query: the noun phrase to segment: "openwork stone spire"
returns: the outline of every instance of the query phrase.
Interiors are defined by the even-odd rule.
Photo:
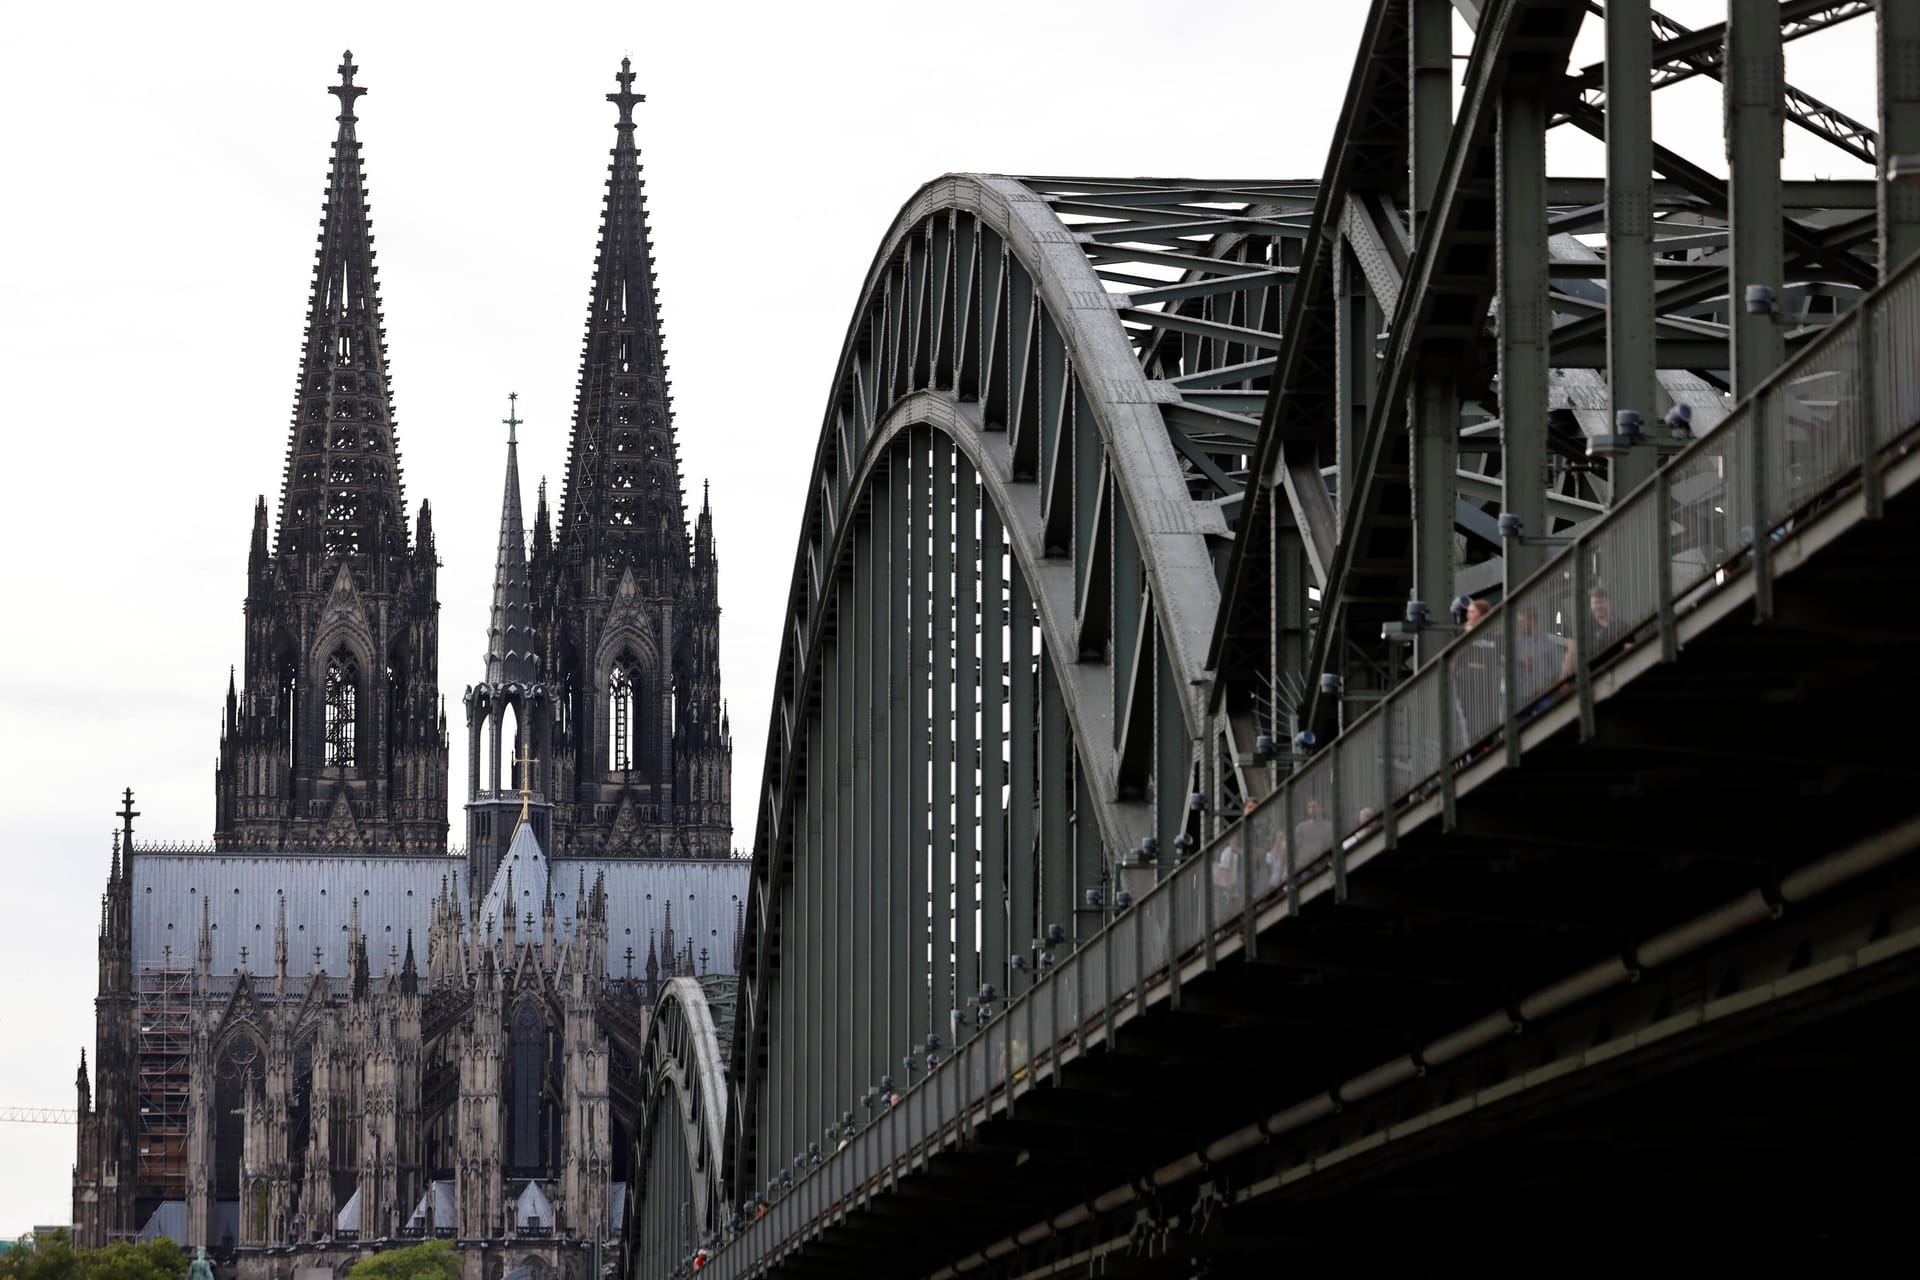
[[[487,682],[495,687],[510,682],[530,683],[535,676],[534,639],[526,549],[517,460],[517,395],[509,394],[510,414],[505,423],[509,428],[505,485],[488,639]]]
[[[366,189],[356,128],[355,101],[368,90],[354,83],[356,68],[348,51],[339,69],[342,81],[328,90],[340,99],[338,127],[324,206],[281,501],[277,548],[280,555],[330,567],[345,558],[358,573],[408,549],[400,463],[390,391]]]
[[[255,509],[248,568],[245,657],[239,690],[229,692],[216,777],[215,842],[227,849],[296,847],[399,850],[443,849],[446,835],[446,738],[437,680],[437,567],[430,515],[423,501],[413,539],[409,540],[354,106],[362,93],[349,52],[330,91],[340,103],[273,550],[264,496]]]
[[[634,91],[630,61],[622,59],[618,91],[606,96],[618,109],[617,136],[610,167],[563,500],[561,541],[569,551],[597,564],[608,591],[617,582],[620,567],[638,562],[645,573],[686,562],[684,505],[674,439],[640,161],[634,139],[633,107],[645,99]]]

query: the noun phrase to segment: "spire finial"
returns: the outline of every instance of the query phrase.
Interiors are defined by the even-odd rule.
[[[510,407],[509,418],[502,421],[509,426],[509,434],[508,443],[512,445],[517,443],[516,436],[517,427],[522,422],[517,417],[517,392],[509,392]]]
[[[368,91],[363,87],[357,86],[353,83],[353,78],[358,69],[352,60],[351,50],[346,50],[343,54],[342,63],[338,69],[342,79],[339,85],[329,87],[329,92],[339,97],[342,105],[342,112],[340,118],[344,123],[356,119],[353,107],[356,99]]]
[[[621,87],[620,92],[607,94],[607,99],[619,108],[620,116],[618,127],[624,132],[629,131],[633,128],[632,106],[645,101],[645,95],[632,93],[632,85],[636,77],[630,70],[630,59],[622,58],[621,71],[615,76]]]
[[[530,744],[523,744],[520,758],[513,763],[522,766],[522,778],[519,792],[522,802],[522,807],[517,823],[525,823],[529,817],[529,808],[531,793],[531,767],[539,763],[539,757],[530,757]]]

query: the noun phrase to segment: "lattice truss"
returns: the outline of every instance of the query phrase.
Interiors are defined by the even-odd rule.
[[[1654,456],[1686,439],[1664,419],[1682,405],[1696,434],[1723,418],[1734,389],[1731,325],[1743,302],[1729,284],[1733,253],[1729,181],[1649,137],[1644,188],[1545,174],[1532,208],[1506,211],[1510,225],[1540,226],[1542,234],[1503,233],[1499,121],[1521,91],[1546,104],[1539,130],[1571,129],[1607,140],[1606,63],[1569,64],[1584,24],[1596,47],[1607,40],[1602,4],[1509,3],[1474,40],[1461,77],[1444,29],[1457,11],[1476,23],[1483,6],[1434,0],[1376,4],[1306,237],[1316,247],[1286,284],[1289,299],[1253,500],[1239,517],[1225,578],[1228,601],[1212,639],[1215,772],[1223,805],[1262,791],[1266,767],[1249,768],[1255,737],[1334,727],[1342,714],[1317,677],[1333,672],[1348,693],[1386,688],[1424,651],[1380,636],[1416,597],[1440,618],[1453,597],[1499,591],[1506,569],[1499,515],[1518,506],[1503,473],[1518,455],[1539,469],[1544,488],[1528,533],[1564,536],[1650,474]],[[1857,180],[1784,183],[1779,209],[1781,338],[1788,353],[1812,338],[1877,278],[1875,184],[1860,164],[1877,158],[1873,129],[1783,82],[1779,116],[1832,146],[1838,166]],[[1515,313],[1513,326],[1534,325],[1545,343],[1544,426],[1508,434],[1502,414],[1500,278],[1545,274],[1545,314]],[[1642,267],[1632,282],[1653,324],[1636,354],[1652,367],[1653,386],[1628,402],[1609,379],[1609,209]],[[1724,73],[1726,24],[1693,30],[1651,9],[1645,47],[1652,89]],[[1782,42],[1791,42],[1872,12],[1870,3],[1792,0],[1778,7]],[[1639,410],[1657,445],[1621,459],[1595,455],[1593,439],[1611,436],[1618,408]],[[1417,575],[1417,559],[1445,568]]]

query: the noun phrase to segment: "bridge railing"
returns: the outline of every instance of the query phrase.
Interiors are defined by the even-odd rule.
[[[1344,851],[1384,829],[1391,838],[1404,806],[1450,792],[1454,772],[1497,748],[1518,759],[1521,726],[1548,706],[1576,697],[1589,715],[1592,672],[1635,644],[1656,644],[1675,652],[1675,618],[1748,574],[1758,598],[1770,590],[1770,545],[1858,480],[1870,511],[1878,504],[1878,453],[1920,423],[1920,259],[1914,259],[1616,507],[1584,529],[1506,600],[1354,723],[1228,832],[1179,866],[1071,954],[1039,975],[1033,986],[835,1152],[826,1154],[714,1256],[718,1276],[745,1275],[779,1249],[841,1212],[853,1197],[911,1171],[1002,1100],[1013,1110],[1028,1083],[1049,1074],[1132,1002],[1144,1009],[1149,986],[1178,983],[1184,963],[1255,927],[1256,915],[1282,894],[1295,907],[1307,872],[1344,877]]]

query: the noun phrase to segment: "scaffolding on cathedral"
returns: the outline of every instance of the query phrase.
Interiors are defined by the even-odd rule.
[[[138,1026],[138,1195],[174,1200],[185,1195],[187,1122],[188,1118],[191,969],[142,969],[136,987]]]

